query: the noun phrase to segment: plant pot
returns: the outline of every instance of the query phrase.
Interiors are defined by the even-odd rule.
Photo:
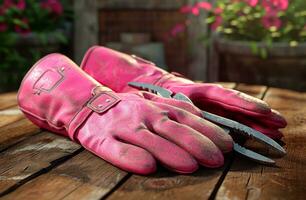
[[[266,58],[256,55],[252,52],[250,42],[238,41],[233,41],[225,39],[219,36],[215,36],[213,42],[213,54],[212,59],[217,59],[217,63],[210,67],[211,70],[218,70],[217,79],[221,81],[242,82],[240,83],[257,84],[292,89],[302,91],[306,91],[306,43],[301,43],[295,47],[291,47],[286,43],[274,43],[268,47],[262,43],[258,43],[255,45],[259,48],[265,48],[267,52],[267,56]]]
[[[15,90],[17,90],[24,75],[29,69],[38,59],[47,54],[54,52],[58,52],[60,48],[62,42],[60,38],[54,36],[54,33],[48,33],[44,40],[35,33],[31,33],[26,35],[18,35],[14,44],[14,45],[7,47],[8,51],[12,52],[16,50],[21,59],[15,62],[14,66],[9,66],[1,61],[0,62],[0,92],[5,92]]]

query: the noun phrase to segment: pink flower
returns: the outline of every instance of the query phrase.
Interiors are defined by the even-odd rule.
[[[288,0],[271,0],[271,1],[273,5],[276,9],[285,10],[288,8]]]
[[[26,4],[25,0],[20,0],[16,3],[16,7],[21,10],[24,10],[26,6]]]
[[[25,0],[4,0],[3,5],[4,8],[7,9],[11,7],[15,7],[21,10],[24,10],[26,6],[26,4]]]
[[[222,23],[222,17],[220,16],[216,16],[216,18],[214,22],[211,26],[211,28],[214,32]]]
[[[209,2],[201,1],[203,2],[198,2],[196,5],[196,7],[206,10],[210,10],[212,7],[212,6]]]
[[[282,23],[282,21],[278,18],[276,14],[278,12],[274,12],[270,11],[272,12],[267,12],[265,16],[263,16],[263,18],[261,20],[262,23],[265,28],[268,29],[272,27],[276,27],[274,28],[279,29],[281,27]]]
[[[63,13],[63,9],[62,5],[59,0],[46,0],[41,3],[41,7],[44,9],[46,9],[53,13],[57,15],[61,15]]]
[[[258,0],[246,0],[246,1],[251,7],[255,7],[258,3]]]
[[[200,12],[199,13],[199,8],[195,6],[186,5],[186,6],[181,7],[180,12],[186,14],[190,14],[190,13],[194,15],[198,16]]]
[[[184,31],[186,27],[186,24],[184,23],[180,23],[178,24],[177,24],[171,29],[170,34],[171,36],[175,36],[180,33]]]
[[[277,10],[286,10],[288,8],[288,4],[289,4],[288,0],[262,0],[262,4],[266,11],[274,9]]]
[[[219,15],[223,12],[223,9],[219,7],[217,7],[216,9],[215,7],[214,14]]]
[[[30,28],[29,27],[27,28],[22,27],[18,25],[15,25],[15,30],[16,32],[21,34],[22,35],[26,35],[31,32]],[[24,18],[21,20],[24,24],[28,25],[28,19]]]
[[[191,11],[192,14],[196,16],[197,16],[201,13],[200,12],[199,8],[194,6]]]
[[[8,27],[6,23],[2,22],[0,22],[0,32],[5,32],[6,31]]]

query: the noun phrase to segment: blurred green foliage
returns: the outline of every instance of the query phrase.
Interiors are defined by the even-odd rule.
[[[52,51],[61,44],[66,44],[68,41],[67,34],[69,27],[68,22],[72,20],[73,13],[69,5],[70,1],[48,0],[43,0],[39,1],[35,0],[0,0],[0,79],[1,91],[15,89],[27,70],[42,56],[50,51]]]
[[[207,1],[199,1],[191,5],[186,5],[181,8],[181,12],[202,19],[204,23],[208,24],[211,30],[224,38],[236,41],[246,41],[250,43],[250,47],[253,53],[259,55],[263,58],[267,57],[267,48],[276,42],[288,43],[287,44],[292,47],[296,47],[300,43],[306,41],[306,0],[216,0],[214,5]],[[206,44],[210,44],[210,33],[202,35],[201,40]],[[265,44],[266,47],[259,47],[258,42]]]
[[[302,42],[306,41],[306,0],[277,0],[252,1],[257,3],[250,4],[251,0],[247,1],[217,0],[216,6],[223,10],[220,14],[222,21],[216,29],[217,32],[221,33],[227,38],[235,40],[255,41],[278,42],[285,42],[290,43],[291,41]],[[216,13],[210,12],[208,17],[216,17]],[[213,20],[208,24],[212,25],[215,21]],[[264,4],[263,1],[272,2],[270,3]],[[273,2],[278,2],[274,4]]]

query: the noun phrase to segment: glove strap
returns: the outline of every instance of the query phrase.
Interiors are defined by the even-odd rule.
[[[114,92],[110,91],[105,91],[102,86],[96,86],[92,91],[92,96],[88,101],[86,105],[82,107],[82,108],[75,116],[71,121],[68,128],[68,133],[70,138],[75,141],[77,140],[76,134],[77,130],[86,120],[93,112],[99,113],[100,114],[104,113],[121,101],[120,99]]]

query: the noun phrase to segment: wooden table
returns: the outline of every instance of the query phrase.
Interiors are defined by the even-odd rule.
[[[285,115],[289,124],[283,131],[285,136],[283,140],[288,154],[282,158],[276,158],[277,164],[274,168],[257,164],[232,154],[227,156],[224,167],[217,169],[200,168],[196,173],[189,175],[180,175],[167,171],[161,167],[156,174],[149,176],[140,176],[127,173],[109,164],[85,150],[79,145],[74,143],[63,137],[38,129],[20,113],[16,104],[16,93],[8,93],[0,95],[0,196],[4,199],[124,199],[215,199],[305,199],[306,186],[306,94],[292,91],[265,87],[266,86],[250,86],[241,84],[227,83],[225,87],[234,88],[265,100],[273,107]]]

